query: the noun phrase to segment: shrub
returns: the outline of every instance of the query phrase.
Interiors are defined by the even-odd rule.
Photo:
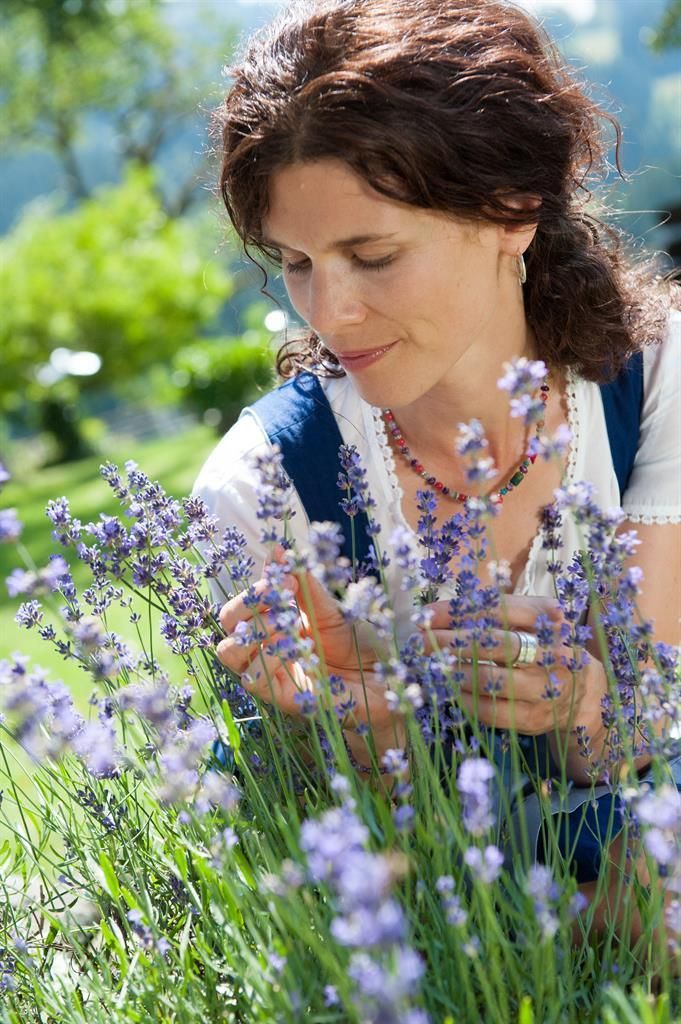
[[[256,399],[274,383],[273,358],[268,343],[270,335],[263,331],[248,330],[243,336],[206,339],[182,348],[173,360],[174,379],[178,381],[182,401],[194,411],[203,416],[209,411],[209,424],[221,432],[228,429],[245,406]]]

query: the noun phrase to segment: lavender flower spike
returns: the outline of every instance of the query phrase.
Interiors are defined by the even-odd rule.
[[[474,836],[481,836],[493,825],[492,809],[489,791],[489,783],[494,775],[494,769],[490,762],[483,758],[470,758],[462,762],[459,770],[457,780],[457,787],[462,797],[463,822],[466,829]]]

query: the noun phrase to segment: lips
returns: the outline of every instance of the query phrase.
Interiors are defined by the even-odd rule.
[[[349,369],[358,368],[376,361],[395,346],[398,342],[394,342],[384,346],[363,350],[357,350],[350,353],[337,353],[337,357],[341,365]]]

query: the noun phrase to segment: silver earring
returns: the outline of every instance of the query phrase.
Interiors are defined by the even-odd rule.
[[[516,268],[519,282],[521,286],[524,285],[527,279],[527,274],[525,261],[522,253],[518,253],[516,257]]]

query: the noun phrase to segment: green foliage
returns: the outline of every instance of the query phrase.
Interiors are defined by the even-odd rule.
[[[654,49],[659,52],[681,46],[681,0],[669,0],[666,10],[657,28],[651,44]]]
[[[81,387],[111,387],[139,374],[157,361],[168,361],[176,351],[213,322],[233,286],[225,270],[207,255],[200,224],[184,219],[170,219],[162,209],[152,187],[153,173],[147,169],[131,168],[121,186],[105,188],[70,212],[55,213],[35,207],[28,211],[12,233],[0,240],[0,287],[4,305],[0,336],[5,371],[0,380],[0,410],[17,412],[25,400],[41,401],[53,387],[49,376],[36,374],[36,368],[47,363],[54,348],[96,352],[103,360],[100,372],[92,377],[79,378]]]
[[[107,119],[123,167],[131,158],[146,165],[155,163],[170,134],[176,136],[195,122],[202,109],[212,107],[218,72],[234,43],[234,29],[206,11],[201,14],[207,30],[204,37],[189,40],[172,28],[165,6],[156,0],[119,0],[115,3],[93,0],[79,4],[61,0],[12,0],[0,10],[0,96],[3,102],[0,141],[30,145],[52,151],[66,171],[65,184],[76,198],[86,198],[91,192],[81,168],[79,150],[94,117]],[[160,197],[167,211],[179,215],[199,194],[196,169],[187,159],[187,174],[175,174],[172,194]]]
[[[57,42],[73,38],[77,30],[84,26],[102,25],[111,20],[112,14],[111,4],[106,0],[53,0],[4,0],[4,13],[14,15],[31,12],[38,17],[48,41]],[[148,0],[150,4],[158,0]]]
[[[237,417],[241,409],[273,385],[273,358],[267,342],[269,335],[266,331],[249,330],[241,337],[212,338],[197,342],[180,350],[175,357],[174,364],[177,379],[181,380],[182,401],[198,413],[215,410],[210,423],[220,430],[226,429]]]

